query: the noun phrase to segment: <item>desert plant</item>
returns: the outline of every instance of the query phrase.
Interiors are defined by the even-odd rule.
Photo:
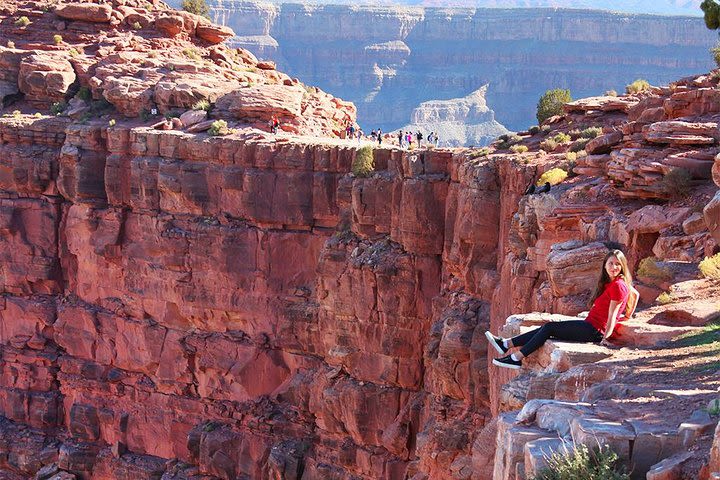
[[[203,110],[207,112],[211,111],[212,105],[209,100],[205,99],[203,99],[198,101],[192,106],[193,111],[194,110]]]
[[[75,98],[77,98],[86,102],[90,101],[92,99],[92,95],[90,89],[87,87],[82,86],[78,91],[75,96]]]
[[[567,161],[575,163],[577,159],[577,152],[569,151],[571,152],[567,152],[565,156]]]
[[[717,66],[720,67],[720,43],[717,43],[715,47],[711,48],[710,51]]]
[[[544,185],[546,183],[550,183],[550,185],[556,185],[560,183],[566,179],[568,175],[566,171],[560,168],[553,168],[543,173],[537,181],[538,186]]]
[[[68,105],[64,102],[56,102],[51,105],[50,110],[51,114],[55,115],[59,115],[63,113],[67,106]]]
[[[557,147],[559,143],[552,138],[548,138],[541,142],[540,147],[543,150],[549,153],[554,151]]]
[[[33,116],[36,118],[42,118],[42,114],[40,112],[36,112]]]
[[[660,261],[655,257],[646,257],[639,262],[636,274],[637,276],[659,281],[667,281],[672,279],[673,277],[672,271],[666,266],[660,263]]]
[[[27,16],[22,16],[20,17],[14,21],[14,25],[20,27],[26,27],[30,25],[32,23]]]
[[[704,14],[704,18],[707,28],[714,30],[718,29],[720,26],[720,6],[716,1],[712,0],[704,0],[700,6]]]
[[[650,85],[648,81],[643,79],[638,79],[626,86],[626,93],[631,94],[643,92],[649,89]]]
[[[630,480],[630,476],[619,469],[617,465],[620,457],[605,445],[591,451],[586,445],[576,445],[572,452],[562,451],[554,453],[548,460],[548,466],[536,474],[532,480]]]
[[[720,416],[720,398],[717,398],[710,400],[706,409],[709,415],[713,416],[714,417]]]
[[[670,303],[674,300],[673,299],[670,293],[667,292],[663,292],[656,298],[656,302],[661,305],[665,305]]]
[[[83,53],[82,51],[75,48],[71,48],[68,52],[71,57],[76,57]]]
[[[602,134],[602,127],[588,127],[580,132],[580,136],[581,138],[592,139],[597,137]]]
[[[182,52],[185,57],[192,60],[200,60],[201,56],[198,51],[192,48],[185,48]]]
[[[471,159],[475,159],[481,157],[485,157],[490,153],[490,149],[486,147],[485,147],[478,150],[475,150],[470,153],[469,156]]]
[[[209,8],[205,0],[183,0],[182,5],[182,10],[198,15],[209,17]]]
[[[514,153],[518,154],[520,153],[524,153],[528,151],[528,147],[524,145],[511,145],[510,150]]]
[[[570,135],[562,132],[558,132],[553,138],[558,144],[562,144],[569,143],[572,139]]]
[[[587,144],[590,140],[589,138],[581,138],[572,143],[572,144],[569,148],[571,152],[578,152],[584,150]]]
[[[515,133],[511,133],[509,134],[503,134],[498,137],[499,142],[497,145],[497,149],[509,149],[513,145],[518,143],[523,139]]]
[[[21,117],[22,114],[20,110],[15,110],[12,112],[12,116],[15,118],[17,118]]]
[[[56,45],[59,45],[63,43],[63,39],[61,35],[57,34],[56,33],[53,37],[53,40]]]
[[[15,47],[15,42],[13,41],[8,41],[7,44],[7,48],[9,48],[14,49]]]
[[[612,89],[605,92],[605,96],[610,96],[614,97],[618,96],[618,94],[616,90]]]
[[[704,258],[699,264],[699,269],[703,277],[711,279],[720,280],[720,253]]]
[[[108,126],[111,127],[115,126],[116,124],[116,120],[114,119],[110,119],[108,122]]]
[[[686,168],[674,168],[664,175],[662,182],[663,191],[671,197],[676,198],[685,197],[690,191],[692,183],[692,175]]]
[[[137,21],[132,24],[132,28],[135,30],[140,30],[142,29],[142,25],[138,22]]]
[[[213,122],[208,130],[208,134],[212,136],[220,136],[227,135],[231,133],[229,129],[225,120],[217,120]]]
[[[566,89],[553,89],[545,92],[540,98],[537,107],[536,117],[539,124],[541,124],[550,117],[561,114],[563,104],[567,103],[572,101],[570,90]]]
[[[368,177],[374,170],[374,154],[372,146],[368,145],[358,150],[352,164],[352,173],[358,177]]]
[[[540,127],[538,126],[533,126],[528,129],[528,133],[531,135],[535,135],[539,133],[540,131]]]

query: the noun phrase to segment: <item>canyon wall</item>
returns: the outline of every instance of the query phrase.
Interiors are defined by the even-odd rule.
[[[708,50],[717,42],[717,33],[707,30],[701,17],[668,17],[557,9],[464,9],[276,4],[227,0],[210,1],[212,19],[233,28],[237,36],[231,43],[251,50],[260,57],[272,59],[286,72],[356,104],[360,123],[366,131],[380,127],[386,132],[408,124],[412,112],[421,102],[465,97],[488,83],[487,101],[500,123],[512,130],[522,130],[535,123],[535,106],[541,94],[551,88],[570,88],[575,99],[613,89],[622,92],[626,85],[642,77],[656,85],[665,84],[678,78],[707,71],[713,63]]]

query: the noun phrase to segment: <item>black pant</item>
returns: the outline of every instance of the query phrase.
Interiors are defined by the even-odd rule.
[[[602,340],[603,336],[597,329],[588,322],[584,320],[573,320],[569,321],[550,322],[545,324],[541,327],[512,338],[512,345],[522,347],[520,350],[524,357],[539,349],[549,338],[567,341],[586,342],[598,342]]]

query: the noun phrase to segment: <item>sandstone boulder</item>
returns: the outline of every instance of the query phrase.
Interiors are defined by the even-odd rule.
[[[168,15],[164,15],[156,19],[155,26],[158,30],[168,36],[172,37],[177,35],[185,30],[185,25],[183,17],[177,14],[172,14]]]
[[[619,144],[623,138],[623,134],[619,130],[614,132],[599,136],[591,140],[586,144],[585,149],[589,155],[604,154],[609,153],[613,146]]]
[[[151,84],[135,77],[125,76],[120,78],[112,77],[108,77],[103,84],[103,95],[106,100],[114,105],[119,112],[128,117],[136,117],[144,110],[149,111],[152,107],[153,92]]]
[[[273,116],[295,118],[300,116],[304,91],[301,87],[278,85],[263,85],[255,87],[241,88],[229,93],[218,100],[217,105],[219,109],[225,108],[239,120],[256,119],[267,121]]]
[[[681,121],[664,121],[654,123],[643,128],[643,136],[649,142],[654,143],[680,145],[710,145],[715,144],[720,136],[720,131],[718,131],[718,124],[714,122],[696,123]]]
[[[606,112],[613,111],[618,111],[627,112],[629,108],[638,103],[639,99],[632,97],[603,96],[585,98],[568,103],[563,106],[563,110],[568,113],[575,112],[587,112],[597,110]]]
[[[207,112],[203,110],[191,110],[182,114],[179,119],[183,127],[189,127],[205,120],[207,116]]]
[[[712,178],[714,182],[717,186],[720,186],[720,155],[717,155],[714,160],[714,164],[711,170]]]
[[[604,244],[598,242],[577,247],[573,242],[566,242],[566,244],[554,245],[547,259],[547,271],[554,295],[559,297],[563,296],[591,292],[597,280],[596,276],[602,266],[603,259],[608,250]]]
[[[108,4],[99,4],[87,2],[76,2],[60,5],[55,11],[56,15],[64,19],[75,20],[97,23],[103,23],[110,22],[112,13],[112,7]]]
[[[717,243],[720,244],[720,191],[718,191],[710,202],[706,206],[703,211],[703,215],[705,223],[709,231]]]
[[[669,208],[665,206],[657,205],[647,205],[632,213],[628,218],[627,229],[628,232],[638,234],[659,232],[666,228],[679,225],[688,217],[691,212],[691,208],[683,207]]]
[[[196,36],[212,44],[218,44],[236,35],[230,27],[206,23],[201,23],[196,26],[195,32]]]
[[[69,88],[76,80],[76,74],[71,64],[63,54],[37,53],[24,58],[20,63],[18,83],[20,91],[24,93],[28,99],[43,101],[59,101],[63,99]]]

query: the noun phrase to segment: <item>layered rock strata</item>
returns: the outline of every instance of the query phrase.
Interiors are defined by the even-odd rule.
[[[535,107],[540,96],[550,88],[569,88],[576,99],[610,90],[623,91],[626,85],[642,77],[656,85],[666,84],[678,78],[708,70],[713,64],[707,50],[717,42],[717,36],[706,28],[701,17],[668,17],[557,9],[457,8],[425,8],[404,6],[308,5],[216,0],[211,2],[212,16],[217,22],[232,27],[237,36],[232,43],[247,48],[260,57],[274,60],[285,71],[357,104],[361,123],[366,130],[380,127],[385,131],[395,130],[406,124],[413,110],[423,102],[461,98],[489,83],[487,99],[499,122],[511,130],[522,130],[535,123]]]
[[[610,241],[624,245],[633,263],[654,254],[661,263],[682,256],[690,267],[717,250],[717,188],[709,181],[717,167],[699,169],[686,197],[671,200],[660,176],[648,176],[639,190],[634,181],[623,182],[600,162],[542,195],[522,196],[528,185],[552,166],[567,166],[566,144],[549,154],[537,150],[544,136],[602,124],[603,134],[593,141],[609,156],[629,148],[693,157],[697,140],[705,155],[715,155],[713,92],[718,88],[712,77],[689,78],[664,91],[574,103],[543,132],[522,135],[526,154],[493,153],[484,157],[478,151],[438,149],[406,152],[390,148],[374,149],[375,172],[364,178],[351,173],[358,145],[337,139],[318,111],[324,108],[346,120],[354,111],[340,101],[300,100],[300,115],[295,97],[274,95],[283,82],[265,81],[254,90],[234,89],[227,105],[217,98],[211,115],[234,122],[236,130],[220,137],[191,131],[184,122],[201,116],[193,109],[169,124],[132,118],[134,102],[157,100],[159,82],[148,94],[125,75],[122,83],[133,101],[106,94],[111,73],[127,68],[123,52],[81,60],[95,64],[86,72],[70,61],[78,81],[98,89],[114,108],[79,116],[46,114],[50,101],[68,99],[61,61],[48,71],[26,49],[38,33],[2,20],[17,44],[2,62],[29,65],[15,78],[12,68],[4,81],[19,88],[0,120],[0,466],[5,477],[220,479],[451,479],[494,478],[497,433],[506,431],[499,391],[511,376],[489,369],[484,330],[497,331],[510,314],[535,310],[575,315],[584,308],[592,283],[587,280]],[[66,24],[68,31],[87,36],[105,22],[100,3],[61,14],[84,17]],[[241,108],[266,116],[282,112],[293,130],[273,136],[259,131],[257,121],[230,116]],[[28,10],[24,3],[11,12],[29,14],[37,26],[56,20],[57,12]],[[641,277],[644,303],[666,286],[657,279]],[[693,324],[702,324],[707,306],[694,302]],[[568,379],[564,396],[580,398],[580,388]],[[183,30],[168,45],[183,46],[192,35]],[[632,159],[624,164],[629,177],[642,170]],[[268,63],[256,62],[254,68],[281,77]],[[195,82],[178,99],[205,91]],[[93,103],[78,97],[72,108],[91,108]],[[143,7],[113,4],[109,26],[123,7]],[[32,78],[31,88],[19,87],[19,78]],[[255,62],[245,51],[233,51],[239,57]],[[169,38],[149,28],[151,38]],[[158,2],[153,15],[165,18]],[[295,131],[324,137],[289,135]],[[196,71],[201,78],[215,70]]]

